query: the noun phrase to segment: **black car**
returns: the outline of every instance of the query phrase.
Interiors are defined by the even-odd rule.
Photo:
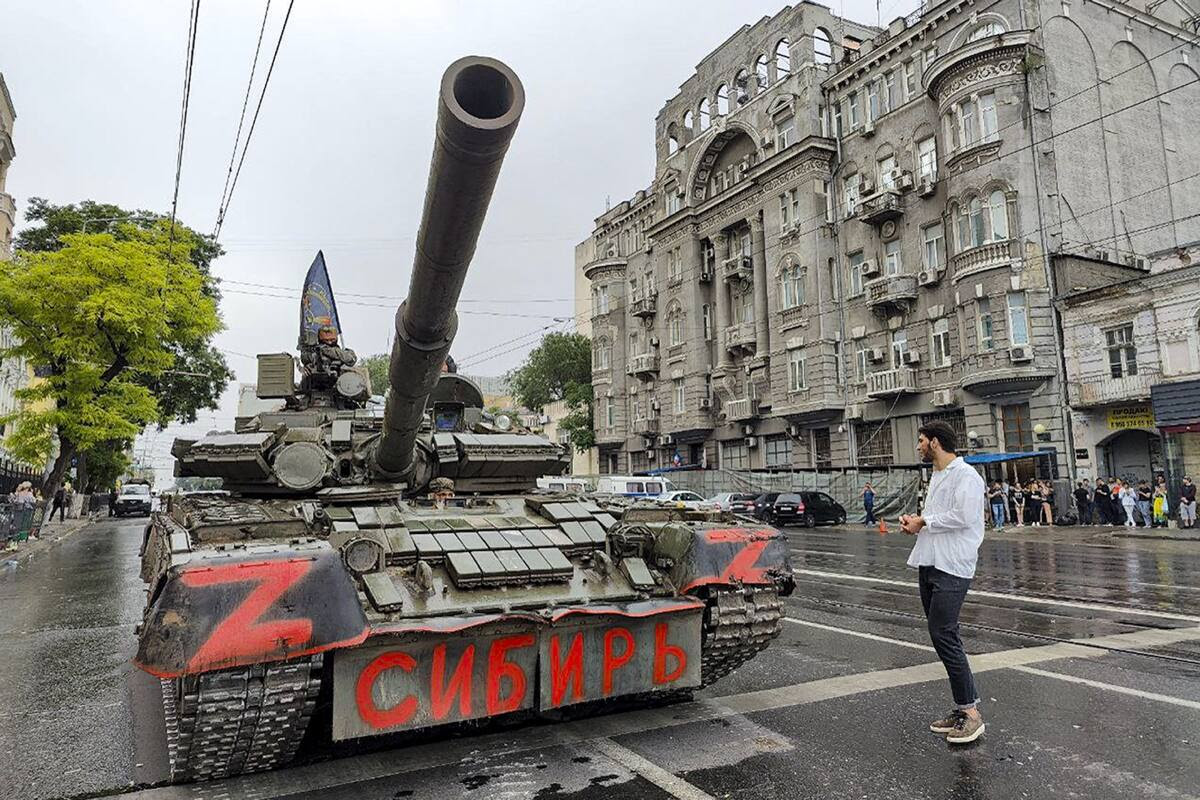
[[[780,493],[767,493],[759,495],[755,498],[753,507],[748,509],[748,513],[758,519],[766,521],[771,520],[771,513],[775,500],[779,497]]]
[[[813,527],[818,524],[841,524],[845,523],[847,516],[845,508],[827,493],[816,491],[804,491],[799,493],[804,505],[804,512],[801,519],[802,524],[807,527]]]
[[[129,514],[150,515],[152,501],[150,487],[142,484],[129,484],[122,487],[113,505],[113,515],[122,516]]]
[[[795,493],[779,493],[769,508],[769,520],[776,525],[792,524],[805,519],[806,507],[802,495]]]
[[[729,510],[734,513],[739,514],[753,515],[756,508],[756,502],[757,496],[753,494],[739,493],[735,493],[730,496],[728,502]]]

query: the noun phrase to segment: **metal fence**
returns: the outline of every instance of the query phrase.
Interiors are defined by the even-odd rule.
[[[45,504],[39,501],[36,505],[16,504],[6,501],[0,503],[0,541],[6,544],[10,541],[24,541],[30,537],[39,533],[45,514]]]

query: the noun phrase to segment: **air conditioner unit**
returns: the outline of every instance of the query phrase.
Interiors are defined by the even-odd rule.
[[[747,448],[755,448],[757,445],[757,437],[750,436],[745,439],[745,444]]]
[[[903,363],[911,365],[919,364],[921,359],[920,352],[915,350],[906,350],[903,355]]]
[[[655,441],[653,438],[647,438],[643,440],[643,445],[644,449],[650,450],[654,447]]]
[[[933,195],[936,191],[936,176],[922,175],[917,184],[917,191],[920,196],[925,197]]]
[[[878,363],[883,361],[885,357],[885,351],[881,348],[870,348],[868,351],[868,357],[870,361]]]
[[[1032,360],[1033,356],[1033,351],[1031,346],[1027,345],[1016,345],[1009,348],[1009,356],[1011,361],[1015,362],[1019,362]]]
[[[918,283],[922,286],[931,286],[937,283],[940,278],[940,271],[936,270],[922,270],[918,276]]]
[[[864,198],[876,193],[876,185],[873,177],[863,176],[860,181],[860,198]]]
[[[844,415],[845,419],[850,420],[855,420],[862,419],[864,415],[863,405],[858,403],[847,405]]]
[[[945,389],[938,390],[933,393],[932,403],[934,406],[945,407],[957,405],[957,401],[954,390]]]
[[[860,272],[863,278],[868,278],[878,276],[880,273],[879,263],[872,259],[869,259],[862,262],[860,266]]]
[[[651,336],[649,339],[649,345],[652,347],[659,347],[659,338],[655,336]]]
[[[907,191],[912,189],[914,184],[912,175],[910,172],[899,169],[896,169],[891,171],[891,177],[893,184],[898,191]]]
[[[710,410],[712,406],[712,399],[708,397],[700,397],[699,400],[699,408],[702,410]]]
[[[874,121],[871,119],[866,119],[863,124],[862,129],[862,135],[868,138],[874,135],[875,131]]]
[[[668,446],[674,444],[673,436],[668,434],[660,436],[658,441],[660,446]]]

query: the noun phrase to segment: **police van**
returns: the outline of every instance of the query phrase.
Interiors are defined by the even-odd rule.
[[[574,494],[584,494],[590,491],[590,485],[586,479],[569,476],[544,476],[537,479],[537,487],[541,490]]]
[[[667,479],[655,476],[620,476],[607,475],[597,478],[596,494],[602,494],[621,495],[631,497],[654,497],[674,489],[674,485]]]

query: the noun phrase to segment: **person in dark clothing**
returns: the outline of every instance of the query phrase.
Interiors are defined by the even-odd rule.
[[[1097,517],[1097,523],[1103,525],[1107,525],[1111,524],[1111,516],[1109,508],[1109,490],[1107,485],[1102,478],[1098,478],[1097,482],[1095,485],[1092,501]]]
[[[1136,505],[1144,527],[1148,528],[1152,527],[1152,517],[1151,513],[1152,495],[1151,487],[1147,481],[1143,480],[1138,483],[1136,490]]]
[[[50,516],[51,520],[56,510],[59,515],[60,522],[64,522],[66,503],[66,490],[65,486],[59,486],[56,491],[53,497],[53,502]]]
[[[865,523],[869,525],[874,525],[876,521],[873,510],[875,498],[875,493],[871,484],[866,483],[861,493],[866,517]]]
[[[1190,529],[1195,528],[1197,513],[1197,488],[1190,477],[1185,476],[1180,487],[1179,518],[1181,528]]]
[[[1027,512],[1033,514],[1032,525],[1034,528],[1040,526],[1043,515],[1043,507],[1044,499],[1040,484],[1038,481],[1030,481],[1027,487],[1026,493],[1027,503],[1026,501]]]
[[[1078,524],[1083,525],[1090,525],[1092,521],[1091,515],[1089,507],[1091,500],[1092,493],[1090,489],[1087,485],[1087,481],[1080,481],[1077,485],[1074,495],[1076,503],[1078,516]]]

